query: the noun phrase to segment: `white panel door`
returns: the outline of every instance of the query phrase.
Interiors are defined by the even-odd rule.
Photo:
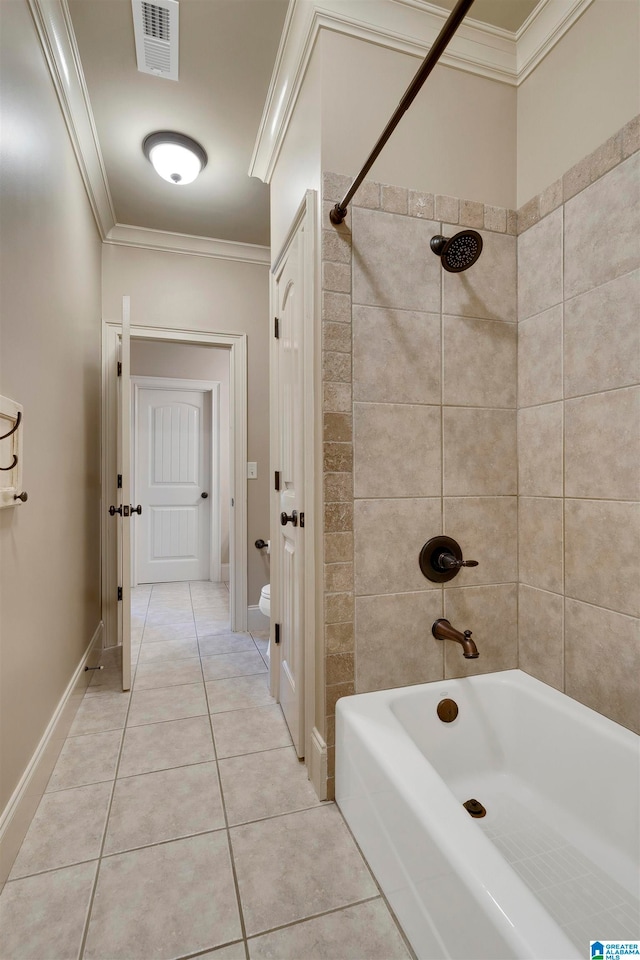
[[[141,583],[210,579],[211,501],[211,392],[140,388],[138,392],[136,450],[136,492],[143,509],[138,525],[136,548],[137,581]]]
[[[131,598],[130,594],[131,578],[131,525],[139,515],[131,513],[131,466],[130,459],[131,439],[130,435],[131,413],[130,348],[130,297],[123,297],[118,380],[117,467],[119,479],[119,503],[112,513],[117,519],[117,545],[119,594],[118,611],[118,641],[122,648],[122,686],[125,691],[131,688]]]
[[[302,497],[304,481],[303,388],[303,358],[304,302],[302,285],[304,246],[304,234],[302,226],[294,236],[275,279],[275,306],[279,324],[279,337],[276,342],[277,422],[280,472],[279,517],[277,532],[271,534],[279,539],[277,552],[279,597],[277,606],[280,624],[280,658],[279,695],[281,704],[298,756],[304,756],[304,553],[302,539],[305,533],[301,523]]]

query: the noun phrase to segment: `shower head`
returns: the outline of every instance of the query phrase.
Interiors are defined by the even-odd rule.
[[[439,235],[432,237],[430,244],[432,251],[441,258],[442,267],[449,272],[462,272],[474,264],[482,252],[483,244],[481,235],[473,230],[465,230],[449,238]]]

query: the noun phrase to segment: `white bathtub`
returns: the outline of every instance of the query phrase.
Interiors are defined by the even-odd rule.
[[[338,701],[336,716],[336,800],[420,960],[520,960],[568,960],[589,957],[589,940],[640,938],[639,900],[639,737],[517,669],[499,673],[359,695]],[[460,713],[452,723],[440,722],[435,707],[444,697],[455,699]],[[461,804],[474,797],[487,808],[486,818],[473,820]]]

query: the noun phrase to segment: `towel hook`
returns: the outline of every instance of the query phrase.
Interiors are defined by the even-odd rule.
[[[9,432],[2,436],[0,436],[0,441],[6,439],[14,434],[17,430],[21,422],[22,416],[21,411],[18,411],[15,424],[13,428]],[[0,471],[4,472],[13,470],[18,463],[18,458],[15,453],[13,456],[13,462],[7,467],[0,467]]]

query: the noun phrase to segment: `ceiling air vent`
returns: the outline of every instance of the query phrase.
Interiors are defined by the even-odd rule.
[[[178,14],[179,6],[178,0],[132,0],[132,4],[137,62],[138,70],[156,76],[178,80],[178,44],[179,22]]]

